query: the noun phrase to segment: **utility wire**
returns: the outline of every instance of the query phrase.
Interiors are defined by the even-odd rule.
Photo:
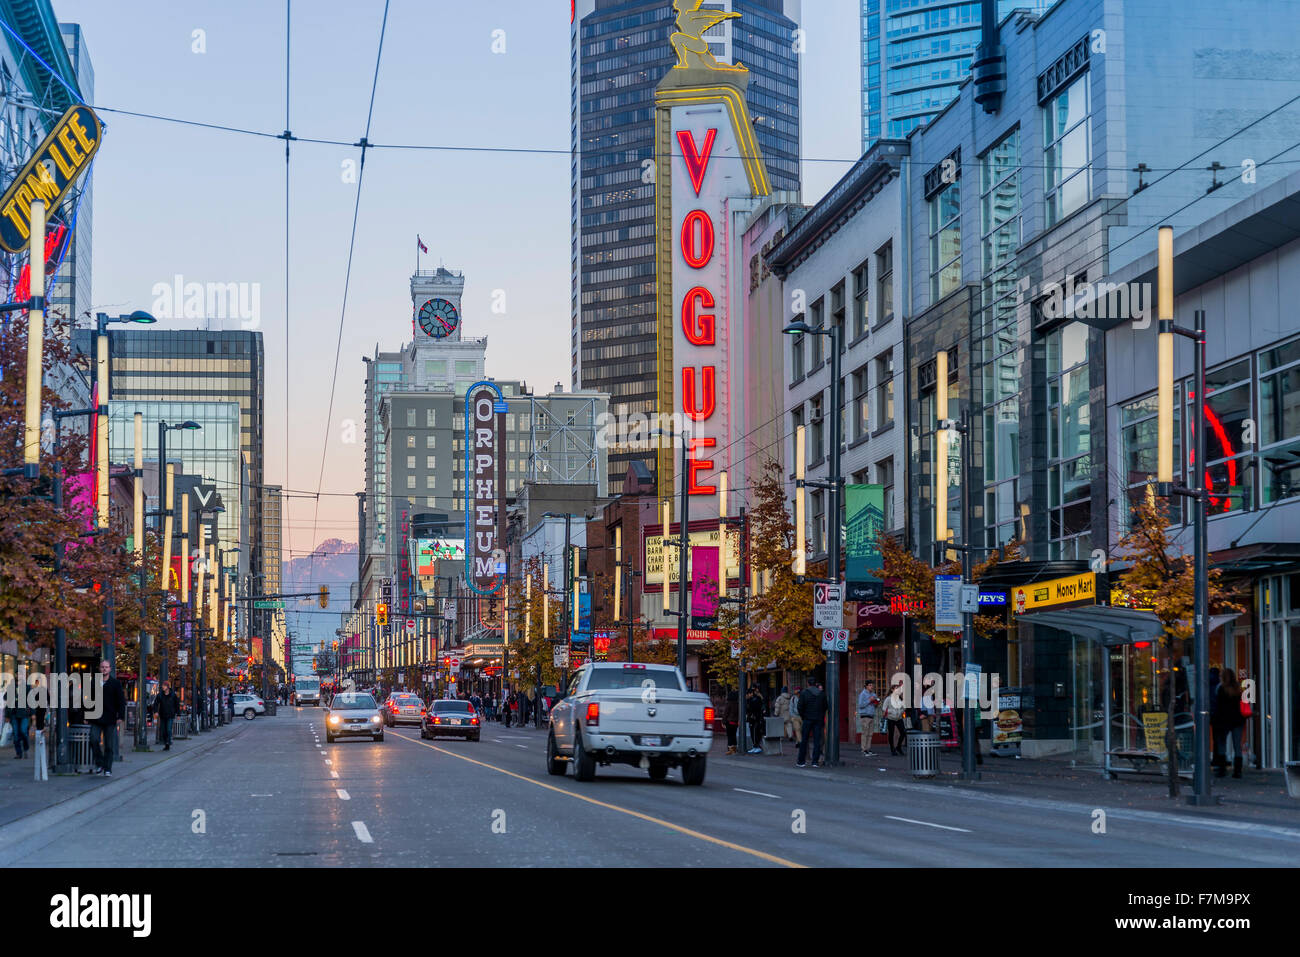
[[[338,370],[343,332],[354,252],[357,223],[364,179],[366,151],[370,132],[390,0],[385,0],[385,3],[367,116],[365,134],[359,144],[361,151],[356,195],[352,220],[349,247],[336,345],[336,352],[331,383],[330,397],[326,419],[317,492],[318,497],[322,486],[338,377]],[[319,514],[319,497],[316,503],[313,520],[314,526]],[[311,541],[315,542],[315,530]]]

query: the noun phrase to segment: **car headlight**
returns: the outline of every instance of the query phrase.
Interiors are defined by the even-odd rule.
[[[335,724],[339,723],[340,719],[338,715],[330,715],[328,718],[328,723]]]
[[[373,715],[370,720],[375,723],[380,723],[381,719],[379,715]]]

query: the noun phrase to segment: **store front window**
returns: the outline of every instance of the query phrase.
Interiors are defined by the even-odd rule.
[[[1300,761],[1300,573],[1263,579],[1256,591],[1261,629],[1261,658],[1258,676],[1247,674],[1246,679],[1257,678],[1257,698],[1254,710],[1258,716],[1261,737],[1259,748],[1263,766],[1273,768],[1282,767],[1286,761]]]

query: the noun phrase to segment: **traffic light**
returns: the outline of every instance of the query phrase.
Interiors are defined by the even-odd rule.
[[[328,586],[321,584],[320,589],[319,602],[320,608],[325,609],[328,607],[329,599],[329,595]]]
[[[317,658],[313,655],[312,662],[312,668],[313,672],[317,670]]]
[[[336,652],[338,651],[339,644],[338,640],[334,640],[332,644],[333,651]]]
[[[381,627],[386,627],[388,624],[388,608],[387,604],[380,602],[376,607],[377,624]]]

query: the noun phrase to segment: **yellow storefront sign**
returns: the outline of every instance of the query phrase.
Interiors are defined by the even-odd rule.
[[[645,583],[649,585],[663,585],[663,547],[661,534],[645,538]],[[738,579],[740,574],[739,551],[739,530],[729,529],[727,535],[726,562],[726,574],[729,579]],[[715,527],[709,530],[692,531],[689,539],[690,547],[718,547],[720,540],[719,528]],[[669,551],[669,582],[675,584],[679,581],[678,568],[679,549],[673,546]]]
[[[1043,607],[1064,603],[1081,601],[1096,602],[1095,575],[1092,571],[1078,575],[1065,577],[1016,587],[1011,592],[1012,605],[1016,614],[1020,614]]]

